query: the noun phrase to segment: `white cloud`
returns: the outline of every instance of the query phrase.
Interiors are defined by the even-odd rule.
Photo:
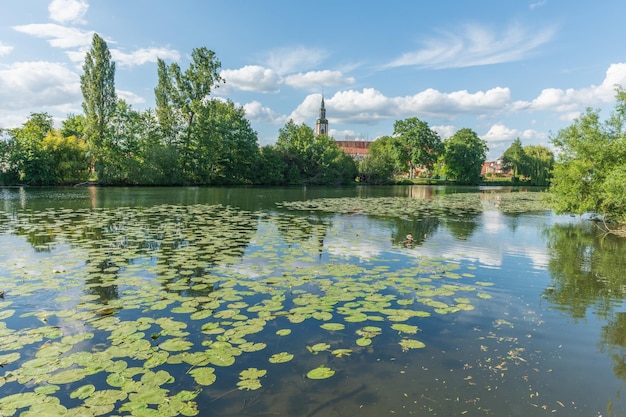
[[[89,7],[86,1],[82,0],[52,0],[48,7],[49,15],[51,20],[64,24],[71,23],[86,23],[83,18]]]
[[[547,0],[540,0],[540,1],[533,3],[532,2],[529,7],[532,11],[533,10],[537,8],[543,7],[547,2]]]
[[[267,66],[275,71],[279,74],[287,74],[307,70],[320,64],[326,58],[327,54],[325,50],[308,48],[300,46],[292,49],[286,48],[276,49],[269,52],[265,60]]]
[[[48,24],[31,24],[14,26],[13,29],[18,31],[24,33],[41,38],[47,38],[51,46],[59,48],[73,48],[88,47],[91,43],[94,31],[84,31],[79,29],[62,26],[57,24],[50,23]]]
[[[269,122],[275,124],[281,124],[286,122],[286,118],[277,114],[268,107],[264,107],[259,101],[254,101],[244,104],[243,106],[247,119],[252,121],[259,122]]]
[[[498,33],[477,25],[465,25],[461,33],[443,33],[441,37],[424,40],[425,47],[419,50],[405,53],[385,66],[389,68],[405,66],[416,66],[422,68],[456,68],[494,64],[518,61],[524,59],[539,47],[548,42],[553,38],[555,31],[554,27],[541,30],[530,30],[517,25],[510,26],[502,33]]]
[[[443,140],[447,139],[451,137],[456,133],[458,129],[454,126],[450,125],[440,125],[436,126],[430,126],[432,130],[433,130],[438,133],[438,134],[442,140]]]
[[[274,70],[254,65],[250,65],[234,70],[225,69],[220,72],[221,77],[225,80],[227,87],[232,87],[243,91],[270,92],[277,92],[279,86],[282,82],[281,77]]]
[[[587,107],[599,104],[610,103],[615,99],[615,85],[626,85],[626,63],[618,63],[610,65],[606,72],[605,78],[601,84],[597,86],[593,85],[589,87],[580,89],[567,89],[547,88],[541,91],[540,95],[536,98],[529,102],[521,101],[514,103],[513,107],[516,109],[524,109],[532,111],[554,111],[563,113],[567,113],[566,119],[569,119]]]
[[[12,47],[14,46],[7,45],[0,41],[0,56],[2,56],[10,54],[14,48]]]
[[[134,93],[129,91],[116,89],[116,95],[121,99],[132,105],[141,104],[145,103],[145,99],[142,97]]]
[[[62,109],[79,108],[82,97],[80,89],[80,78],[78,74],[72,71],[62,64],[49,62],[37,61],[39,62],[20,62],[11,64],[8,68],[0,70],[0,112],[5,111],[23,110],[34,111],[48,111],[48,109]]]
[[[285,77],[285,84],[297,88],[311,88],[318,89],[323,86],[333,86],[349,84],[353,84],[356,80],[352,77],[345,77],[341,71],[322,70],[324,71],[311,71],[304,73],[293,74]]]
[[[127,54],[117,49],[110,49],[112,59],[117,64],[124,67],[128,67],[146,64],[147,63],[156,63],[158,58],[166,60],[170,59],[175,61],[180,59],[180,54],[175,50],[164,48],[151,48],[142,48]],[[84,59],[84,52],[83,54],[81,59]]]
[[[545,133],[530,129],[521,130],[508,127],[502,123],[496,123],[490,127],[486,134],[485,134],[480,137],[486,141],[489,149],[489,159],[495,159],[498,155],[502,155],[505,151],[515,139],[519,138],[524,146],[529,145],[536,145],[540,144],[544,146],[551,147],[546,142],[549,136]]]

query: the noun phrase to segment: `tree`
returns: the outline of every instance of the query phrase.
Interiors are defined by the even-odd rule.
[[[444,142],[445,154],[444,152],[445,167],[445,171],[449,177],[463,184],[478,184],[480,181],[482,165],[485,162],[488,149],[486,142],[478,137],[476,133],[469,128],[465,128],[460,130]]]
[[[241,184],[251,182],[253,175],[253,171],[259,156],[256,132],[252,128],[249,121],[245,117],[245,110],[229,101],[209,100],[200,109],[194,134],[197,138],[195,151],[197,171],[201,172],[202,182],[207,183],[232,184]]]
[[[549,184],[554,163],[554,155],[552,151],[544,146],[539,145],[535,146],[529,145],[523,148],[525,154],[527,158],[527,164],[525,173],[529,178],[532,185],[545,186]]]
[[[284,127],[279,130],[279,135],[276,145],[276,149],[283,154],[284,161],[287,165],[285,180],[291,184],[315,184],[319,185],[342,184],[354,181],[358,171],[354,160],[342,151],[333,139],[325,135],[314,136],[314,130],[305,124],[297,125],[291,119]]]
[[[413,177],[416,168],[420,167],[424,167],[428,170],[432,169],[443,149],[441,140],[439,136],[434,130],[430,129],[427,122],[419,120],[416,116],[403,120],[399,120],[394,123],[394,136],[399,136],[401,144],[406,151],[406,161],[408,165],[409,176]]]
[[[396,173],[396,162],[398,162],[396,156],[396,148],[393,144],[399,139],[389,136],[384,136],[377,139],[370,144],[367,154],[359,166],[359,180],[362,182],[377,184],[389,183],[393,181],[393,178]]]
[[[87,145],[84,140],[73,135],[68,136],[64,136],[61,130],[51,129],[43,140],[43,150],[51,162],[51,172],[49,185],[64,185],[81,183],[87,180],[89,176],[89,165],[87,157]]]
[[[626,117],[626,93],[621,87],[616,90],[617,103],[614,111],[609,119],[604,122],[600,120],[599,111],[589,109],[569,126],[560,130],[551,141],[558,150],[558,157],[555,165],[550,189],[553,197],[552,202],[556,213],[567,212],[578,214],[590,212],[602,215],[608,221],[626,223],[626,161],[626,126],[624,122]]]
[[[11,163],[16,171],[19,172],[19,180],[27,184],[36,185],[48,185],[54,183],[50,155],[46,153],[43,144],[44,139],[48,133],[53,129],[53,124],[52,117],[47,113],[31,113],[29,119],[19,128],[13,129],[9,131],[12,141],[14,141],[13,154],[11,159]]]
[[[156,111],[157,118],[167,142],[170,144],[175,142],[178,131],[178,127],[177,118],[174,107],[173,98],[174,91],[172,83],[172,77],[169,68],[165,62],[159,58],[157,62],[158,72],[157,70],[158,84],[154,91],[155,95]]]
[[[522,175],[526,172],[528,164],[527,156],[524,151],[522,144],[519,138],[516,138],[511,145],[503,154],[503,164],[505,169],[510,169],[513,174],[513,181],[516,182],[520,175]]]
[[[93,156],[96,171],[99,175],[107,161],[107,150],[109,138],[108,125],[116,110],[117,98],[115,88],[115,64],[111,59],[111,55],[106,43],[98,34],[94,34],[91,48],[86,54],[81,77],[81,89],[84,99],[82,104],[85,115],[85,123],[84,134]]]

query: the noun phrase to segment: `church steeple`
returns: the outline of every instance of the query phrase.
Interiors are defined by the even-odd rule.
[[[328,121],[326,118],[326,112],[324,100],[324,96],[322,94],[321,106],[319,112],[319,116],[316,121],[315,135],[328,135]]]

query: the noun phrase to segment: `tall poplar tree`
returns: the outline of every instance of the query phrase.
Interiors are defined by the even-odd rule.
[[[101,173],[105,163],[106,165],[107,144],[110,139],[108,133],[108,125],[116,110],[117,98],[115,88],[115,64],[111,59],[111,55],[106,43],[98,34],[94,34],[91,48],[86,54],[83,69],[84,73],[81,77],[81,89],[84,99],[82,104],[85,115],[85,126],[84,135],[89,146],[97,173]]]

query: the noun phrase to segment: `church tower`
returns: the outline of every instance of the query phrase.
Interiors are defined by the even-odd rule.
[[[316,136],[321,135],[328,135],[328,121],[326,118],[326,112],[323,95],[322,94],[321,106],[319,112],[319,116],[316,121],[315,134]]]

